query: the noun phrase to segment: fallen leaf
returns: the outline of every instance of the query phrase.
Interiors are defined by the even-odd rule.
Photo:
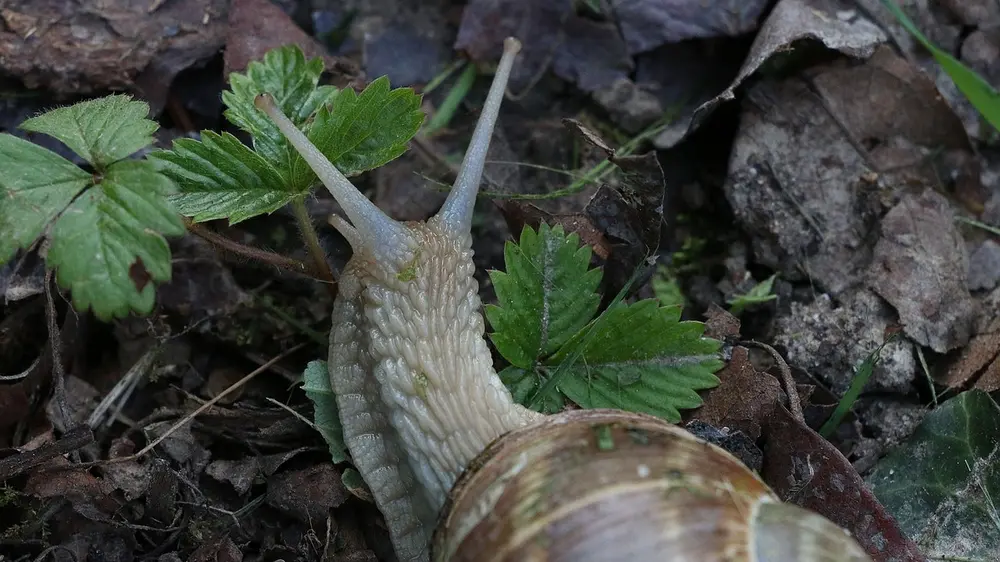
[[[595,133],[578,121],[565,119],[565,123],[589,142],[605,152],[609,161],[621,170],[622,178],[613,185],[603,184],[587,204],[584,213],[611,244],[611,254],[607,261],[602,282],[605,295],[615,296],[635,274],[636,278],[633,290],[644,284],[655,269],[654,259],[659,250],[666,194],[666,182],[655,151],[639,155],[620,156]]]
[[[697,128],[718,105],[735,98],[735,91],[762,66],[774,56],[789,51],[796,42],[806,39],[818,40],[827,48],[857,59],[868,59],[873,53],[876,46],[886,41],[886,35],[878,26],[854,11],[850,11],[851,3],[834,0],[780,0],[759,29],[750,52],[736,77],[724,91],[698,108],[692,119],[691,128]],[[841,21],[838,13],[849,13],[850,17]]]
[[[627,79],[634,66],[616,26],[612,21],[597,21],[575,14],[572,0],[555,0],[547,2],[536,2],[532,0],[472,0],[465,6],[455,45],[456,49],[465,51],[473,60],[495,63],[500,56],[504,39],[509,36],[519,37],[524,45],[511,76],[511,90],[523,89],[550,66],[555,75],[578,86],[583,91],[590,93],[612,86],[620,77]]]
[[[245,495],[250,489],[260,472],[259,464],[255,458],[245,458],[238,460],[231,460],[223,459],[212,461],[206,468],[205,473],[212,478],[220,482],[226,482],[232,485],[236,492],[241,496]]]
[[[331,464],[323,463],[309,468],[276,474],[268,479],[266,498],[267,504],[278,510],[305,523],[317,526],[326,521],[330,509],[340,506],[348,499],[349,494],[338,473]]]
[[[928,189],[918,196],[904,194],[898,204],[882,219],[881,236],[875,247],[869,282],[874,290],[896,308],[905,332],[914,341],[939,353],[944,353],[966,344],[970,339],[976,312],[966,281],[968,262],[964,241],[954,225],[953,212],[947,199],[932,189]]]
[[[735,429],[755,440],[761,435],[761,427],[783,396],[779,381],[770,374],[757,371],[750,361],[747,347],[735,346],[728,364],[715,374],[721,381],[716,388],[700,393],[704,399],[704,405],[693,412],[691,417],[717,427]]]
[[[668,2],[653,0],[633,0],[614,3],[613,8],[629,50],[629,54],[635,54],[651,50],[668,43],[678,43],[689,40],[741,35],[757,29],[759,19],[771,2],[765,0],[732,0],[718,1],[707,4],[701,0],[675,0]]]
[[[992,392],[1000,389],[1000,317],[993,317],[986,328],[975,335],[967,346],[963,348],[957,360],[946,370],[942,376],[936,378],[937,382],[946,386],[950,389],[965,389],[971,387],[987,392]]]
[[[323,57],[326,71],[336,75],[335,85],[342,87],[349,85],[362,86],[365,78],[358,67],[347,59],[330,55],[321,43],[301,29],[280,7],[268,0],[232,0],[229,10],[228,31],[226,36],[224,58],[224,73],[227,77],[234,72],[244,72],[251,61],[261,60],[267,51],[285,45],[293,44],[299,47],[307,59]]]
[[[817,512],[848,531],[874,560],[891,560],[899,562],[922,562],[926,560],[917,547],[903,532],[891,514],[881,505],[849,462],[832,444],[817,433],[794,419],[783,406],[777,405],[764,428],[766,461],[762,475],[766,483],[785,501]]]
[[[996,500],[1000,493],[1000,408],[985,392],[972,390],[951,398],[929,413],[922,423],[906,442],[880,460],[866,480],[885,507],[895,514],[901,527],[932,559],[995,560],[1000,537]]]
[[[740,319],[716,304],[712,304],[705,313],[705,337],[723,340],[729,340],[740,336],[741,323]]]

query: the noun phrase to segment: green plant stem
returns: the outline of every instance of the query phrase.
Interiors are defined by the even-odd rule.
[[[327,260],[325,252],[322,247],[310,216],[306,207],[304,197],[297,197],[291,201],[290,205],[298,225],[302,237],[313,259],[315,268],[320,274],[321,279],[329,282],[327,286],[334,298],[337,292],[334,276]]]

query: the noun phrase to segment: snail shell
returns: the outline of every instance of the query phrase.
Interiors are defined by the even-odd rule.
[[[437,562],[490,561],[602,562],[615,560],[656,561],[708,561],[839,562],[872,560],[848,533],[820,515],[780,501],[765,483],[731,454],[657,418],[618,410],[596,409],[563,412],[507,434],[489,445],[458,479],[449,496],[433,538],[432,559]]]

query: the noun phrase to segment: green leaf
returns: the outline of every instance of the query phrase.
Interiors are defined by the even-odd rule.
[[[916,26],[896,3],[890,0],[883,0],[883,4],[909,33],[913,35],[931,54],[949,76],[958,88],[983,117],[989,123],[1000,132],[1000,93],[978,74],[960,62],[947,52],[934,45]]]
[[[126,95],[111,95],[104,97],[85,101],[69,106],[58,108],[23,122],[19,127],[23,130],[47,134],[61,141],[77,154],[100,170],[115,162],[124,158],[153,143],[152,135],[158,128],[157,123],[147,118],[149,107],[145,102],[135,101]]]
[[[155,295],[150,279],[161,282],[168,281],[171,276],[170,249],[163,235],[179,235],[185,232],[182,220],[166,202],[166,197],[174,188],[173,183],[157,171],[151,162],[133,160],[123,160],[109,166],[98,183],[77,197],[65,210],[53,226],[47,263],[58,270],[56,277],[60,285],[71,290],[74,305],[79,311],[91,307],[99,319],[106,320],[127,315],[130,309],[142,313],[151,312]]]
[[[49,224],[72,200],[79,192],[92,183],[92,176],[69,161],[47,149],[8,134],[0,134],[0,228],[0,263],[6,263],[18,249],[30,246],[42,233]]]
[[[498,374],[501,380],[510,391],[515,401],[523,405],[527,405],[531,399],[540,388],[544,380],[541,367],[536,367],[536,370],[528,370],[509,365]],[[556,393],[546,393],[540,404],[535,406],[536,411],[548,414],[557,413],[563,409],[566,402],[563,396]]]
[[[703,337],[704,323],[680,320],[681,306],[661,306],[656,299],[646,299],[630,305],[620,304],[610,307],[587,328],[581,331],[549,360],[548,364],[571,369],[571,373],[562,379],[559,390],[580,406],[587,408],[616,408],[656,415],[672,422],[680,421],[679,410],[698,407],[703,403],[696,391],[717,386],[720,380],[713,374],[724,365],[717,354],[722,342]],[[559,365],[574,356],[579,358],[570,366]]]
[[[747,307],[776,299],[778,297],[771,293],[774,281],[777,274],[774,274],[767,279],[757,284],[746,293],[741,295],[737,295],[733,298],[727,301],[731,306],[730,313],[739,316]]]
[[[388,78],[383,76],[370,83],[360,95],[349,89],[342,91],[333,101],[332,106],[322,106],[307,133],[308,137],[333,164],[346,176],[351,176],[380,166],[396,158],[405,152],[407,144],[420,128],[425,116],[420,109],[421,99],[411,88],[390,89]]]
[[[880,460],[866,480],[879,501],[894,515],[902,530],[915,541],[928,558],[943,560],[994,560],[1000,539],[1000,408],[985,391],[971,390],[950,399],[929,413],[909,439]]]
[[[254,100],[258,94],[269,93],[286,116],[301,129],[322,105],[330,103],[338,96],[339,90],[331,86],[317,86],[324,67],[322,58],[314,58],[307,61],[298,46],[288,45],[268,51],[261,61],[254,61],[249,64],[245,74],[230,74],[231,90],[224,91],[221,96],[227,109],[224,113],[227,119],[251,135],[254,149],[278,170],[289,189],[303,189],[315,182],[315,175],[268,117],[254,106]]]
[[[499,304],[486,306],[485,311],[493,330],[490,336],[498,351],[514,366],[530,370],[542,359],[552,354],[591,320],[601,301],[596,291],[601,280],[601,269],[589,269],[591,248],[579,244],[579,236],[574,233],[567,235],[560,225],[552,229],[543,223],[537,233],[529,227],[523,228],[519,244],[507,241],[504,252],[506,272],[490,271]]]
[[[170,198],[178,211],[198,222],[226,218],[233,224],[261,214],[273,212],[307,190],[289,191],[276,169],[266,160],[229,133],[218,134],[210,131],[202,131],[201,142],[193,139],[178,139],[173,142],[172,149],[153,152],[148,157],[157,162],[162,172],[178,184],[180,192]]]
[[[328,445],[333,463],[340,463],[347,459],[346,452],[336,399],[330,384],[328,367],[326,362],[321,360],[315,360],[308,363],[303,373],[303,390],[314,404],[314,423]]]

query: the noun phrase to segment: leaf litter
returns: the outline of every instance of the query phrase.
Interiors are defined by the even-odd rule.
[[[170,129],[178,109],[163,118],[164,95],[149,93],[150,84],[182,84],[186,68],[223,78],[278,44],[253,42],[254,37],[295,44],[328,63],[317,83],[356,86],[386,73],[419,90],[453,58],[468,57],[487,73],[504,35],[530,30],[487,168],[488,186],[506,196],[537,195],[535,200],[485,196],[475,244],[485,302],[494,304],[505,289],[485,273],[503,268],[504,242],[545,221],[593,247],[582,268],[603,267],[597,317],[623,286],[634,283],[620,308],[611,307],[595,334],[622,340],[637,317],[651,322],[675,309],[652,304],[651,272],[665,272],[687,298],[683,318],[702,319],[741,288],[772,279],[774,300],[726,315],[731,327],[717,332],[727,364],[714,381],[689,385],[694,397],[672,398],[686,427],[738,454],[787,500],[811,507],[850,529],[876,559],[917,560],[928,554],[976,556],[956,527],[982,515],[994,460],[989,452],[967,459],[966,478],[937,507],[934,528],[914,528],[905,509],[860,478],[912,447],[933,447],[919,422],[960,403],[970,419],[989,424],[990,410],[972,389],[997,390],[996,275],[989,273],[990,233],[955,221],[967,217],[997,227],[999,165],[989,147],[990,132],[938,66],[875,0],[855,3],[821,0],[740,3],[740,11],[689,10],[700,3],[532,3],[509,0],[478,1],[413,22],[365,11],[355,23],[328,3],[262,2],[234,2],[187,35],[180,57],[158,61],[160,28],[109,43],[149,42],[119,75],[109,80],[103,61],[78,48],[73,71],[58,77],[38,61],[65,29],[39,27],[35,58],[5,59],[5,71],[23,80],[44,103],[4,100],[0,126],[9,129],[49,103],[44,96],[126,87],[152,104],[152,117]],[[387,559],[385,531],[350,461],[331,463],[330,428],[313,422],[323,388],[300,385],[300,372],[324,352],[326,292],[299,273],[247,263],[190,235],[171,240],[173,279],[156,288],[155,318],[118,320],[114,330],[86,315],[77,320],[57,299],[72,424],[85,423],[152,342],[171,342],[171,351],[130,391],[111,401],[110,423],[93,428],[94,441],[78,440],[47,396],[52,378],[41,284],[14,259],[0,269],[0,374],[28,373],[23,381],[3,382],[0,465],[17,494],[0,527],[1,542],[37,556],[39,538],[82,555],[101,545],[110,560],[156,551],[162,560]],[[447,129],[411,143],[395,174],[361,172],[356,179],[397,215],[422,219],[435,205],[411,204],[430,192],[428,176],[445,174],[459,157],[483,92],[478,79]],[[997,67],[991,53],[997,15],[989,3],[942,2],[940,11],[912,1],[903,8],[930,38],[993,81]],[[291,253],[295,225],[279,210],[230,225],[207,221],[225,236]],[[862,395],[828,442],[816,434],[867,355],[897,330]],[[591,382],[543,402],[545,409],[600,404],[601,394],[630,388],[637,373],[587,367]],[[807,424],[791,417],[771,360],[737,343],[743,338],[771,342],[791,368]],[[3,16],[0,46],[23,48],[35,13],[18,4]],[[593,365],[615,363],[598,344],[571,337],[557,346]],[[260,128],[232,129],[219,114],[206,127],[252,147]],[[230,391],[233,379],[302,342],[308,346]],[[331,230],[320,230],[333,261],[343,264],[344,242]],[[309,179],[289,166],[270,185],[287,181],[303,194]],[[308,203],[317,219],[338,209],[322,194]],[[318,31],[325,16],[351,28],[342,42],[330,26]],[[524,385],[529,400],[547,373],[530,373]],[[150,13],[174,18],[182,2],[168,2]],[[99,18],[82,29],[100,35],[112,24]],[[186,133],[167,129],[155,137],[156,147]],[[517,363],[531,366],[546,359],[527,352]],[[7,340],[12,323],[35,327]],[[162,436],[153,454],[134,455]],[[442,98],[429,94],[421,102],[432,109]],[[58,142],[43,146],[72,159]],[[570,118],[590,133],[564,128]],[[569,184],[566,197],[546,198]],[[205,407],[182,427],[176,422]],[[49,477],[25,478],[34,469]]]

